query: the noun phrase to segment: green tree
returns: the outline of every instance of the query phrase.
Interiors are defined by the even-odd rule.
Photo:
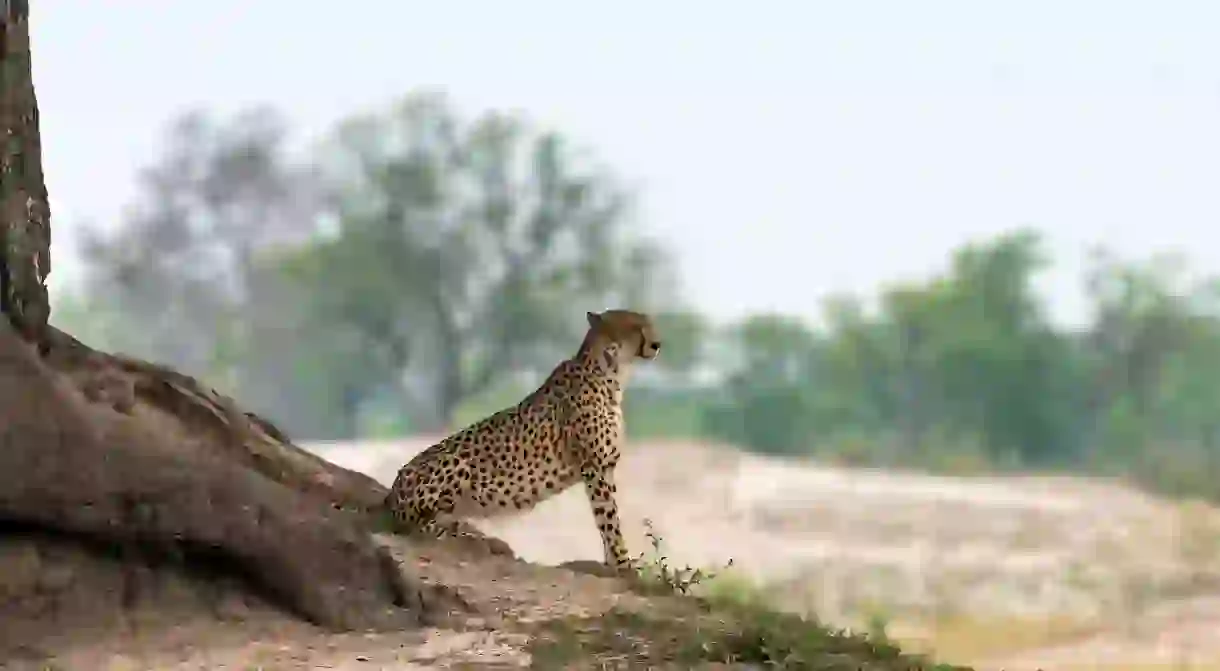
[[[801,431],[830,440],[846,434],[871,436],[879,451],[893,439],[898,453],[885,458],[908,458],[928,450],[946,449],[930,444],[938,441],[975,442],[998,458],[1044,463],[1071,458],[1077,444],[1080,390],[1072,341],[1055,332],[1046,319],[1032,282],[1043,261],[1038,237],[1026,231],[1018,231],[989,241],[964,246],[954,253],[948,272],[925,281],[894,286],[882,291],[876,313],[868,315],[859,301],[840,297],[827,302],[824,312],[827,327],[820,337],[810,337],[801,349],[808,352],[803,389],[789,388],[804,419]],[[765,367],[754,361],[745,368],[753,379],[761,380]]]
[[[317,408],[302,412],[290,372],[295,361],[295,293],[282,281],[267,256],[278,248],[308,239],[315,229],[321,190],[309,168],[288,153],[286,126],[281,116],[269,108],[253,108],[223,120],[198,110],[181,115],[167,129],[164,152],[140,173],[137,198],[112,225],[82,227],[83,296],[88,313],[107,323],[105,346],[178,367],[240,397],[293,430],[311,436]]]
[[[766,453],[798,454],[811,452],[817,422],[814,389],[816,370],[817,340],[815,334],[798,319],[769,313],[750,317],[731,327],[725,335],[732,358],[722,393],[706,411],[705,431],[712,436]]]
[[[1092,316],[1084,338],[1090,364],[1091,405],[1095,419],[1094,441],[1112,457],[1127,458],[1146,447],[1158,437],[1158,413],[1180,413],[1189,402],[1182,398],[1176,408],[1165,406],[1167,387],[1190,388],[1201,398],[1207,397],[1198,375],[1213,368],[1210,355],[1214,333],[1209,330],[1211,323],[1196,312],[1195,289],[1189,286],[1182,260],[1162,255],[1141,263],[1124,262],[1102,248],[1094,251],[1084,284],[1092,305]]]
[[[629,224],[629,199],[614,177],[571,149],[559,133],[534,131],[521,118],[490,112],[470,122],[458,117],[441,95],[417,93],[383,114],[356,117],[342,124],[323,156],[324,173],[333,187],[329,212],[335,227],[292,261],[293,278],[311,292],[318,323],[344,322],[383,357],[386,371],[403,376],[402,390],[425,431],[448,428],[460,403],[488,392],[514,373],[551,366],[579,341],[585,310],[616,306],[651,309],[667,302],[666,287],[674,286],[661,248],[638,235]]]
[[[832,296],[824,302],[822,312],[825,330],[821,351],[820,388],[830,404],[837,408],[835,414],[837,429],[876,436],[891,430],[900,415],[899,391],[894,381],[897,372],[895,367],[903,344],[897,337],[898,331],[891,324],[867,312],[861,300],[852,296]]]
[[[1078,414],[1078,394],[1071,371],[1074,364],[1069,346],[1049,325],[1032,281],[1046,263],[1039,236],[1023,229],[981,245],[967,245],[956,253],[939,302],[934,339],[942,392],[956,423],[977,430],[996,455],[1017,454],[1025,463],[1044,463],[1072,458],[1074,419]]]
[[[711,326],[704,316],[693,310],[672,310],[661,312],[654,316],[654,321],[664,343],[665,356],[657,359],[657,369],[681,378],[689,378],[707,359]]]

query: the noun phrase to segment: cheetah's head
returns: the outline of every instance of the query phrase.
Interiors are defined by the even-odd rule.
[[[618,345],[621,352],[633,358],[652,360],[658,355],[661,344],[650,317],[638,312],[614,309],[598,313],[588,312],[587,318],[592,334]]]

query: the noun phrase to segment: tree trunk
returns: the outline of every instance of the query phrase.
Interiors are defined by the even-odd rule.
[[[113,548],[137,547],[177,559],[173,570],[194,570],[201,581],[221,567],[282,607],[317,624],[340,629],[419,624],[440,613],[433,604],[454,605],[405,575],[369,532],[368,515],[380,512],[386,490],[372,479],[330,463],[295,445],[275,427],[190,377],[155,364],[96,351],[48,325],[49,308],[45,281],[50,269],[50,219],[41,163],[37,105],[31,76],[27,0],[0,0],[0,289],[0,390],[0,576],[23,578],[13,566],[12,543],[76,543],[83,556],[113,562]],[[106,601],[115,585],[73,585],[80,603]],[[22,599],[8,597],[0,602],[0,629],[25,631],[10,609]],[[160,570],[135,555],[123,554],[123,561],[141,565],[144,573]],[[32,596],[45,591],[45,576],[36,576],[28,585]],[[60,618],[60,607],[38,612]],[[46,631],[63,631],[60,620]],[[0,664],[5,659],[0,635]]]
[[[50,270],[50,213],[42,170],[38,112],[32,77],[28,20],[29,0],[0,0],[4,23],[0,32],[0,178],[0,308],[20,334],[29,341],[42,343],[50,310],[45,282]]]

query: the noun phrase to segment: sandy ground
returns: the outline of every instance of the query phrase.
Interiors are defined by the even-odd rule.
[[[1157,668],[1137,664],[1180,665],[1189,660],[1220,669],[1220,513],[1200,504],[1170,504],[1112,482],[1062,477],[953,478],[794,464],[694,444],[632,444],[617,476],[628,541],[635,552],[646,550],[644,519],[650,519],[675,563],[717,567],[729,560],[756,581],[781,587],[791,607],[813,610],[826,622],[852,624],[868,612],[885,612],[899,635],[913,640],[944,639],[946,622],[994,623],[996,645],[966,646],[972,659],[949,659],[995,669]],[[482,528],[508,541],[523,559],[544,564],[600,557],[600,545],[582,489],[577,486],[522,517],[483,523]],[[309,447],[336,462],[390,483],[399,465],[428,444],[426,440],[314,445]]]

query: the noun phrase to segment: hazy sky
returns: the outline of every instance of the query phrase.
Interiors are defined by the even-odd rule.
[[[348,112],[388,103],[415,87],[444,88],[463,112],[510,107],[567,132],[640,188],[642,225],[679,249],[686,294],[701,307],[725,317],[748,311],[780,310],[813,315],[826,293],[870,290],[890,279],[921,276],[940,267],[954,244],[1021,225],[1035,226],[1048,234],[1059,270],[1047,280],[1061,316],[1078,311],[1077,280],[1082,250],[1101,241],[1128,255],[1179,248],[1203,271],[1220,273],[1220,3],[1207,1],[837,2],[621,2],[601,5],[552,1],[472,2],[261,0],[193,2],[38,0],[33,9],[34,66],[58,255],[65,253],[75,221],[112,219],[132,196],[133,172],[155,156],[163,126],[175,113],[198,103],[223,112],[266,101],[283,109],[307,138]],[[71,270],[60,260],[52,284],[61,284]]]

